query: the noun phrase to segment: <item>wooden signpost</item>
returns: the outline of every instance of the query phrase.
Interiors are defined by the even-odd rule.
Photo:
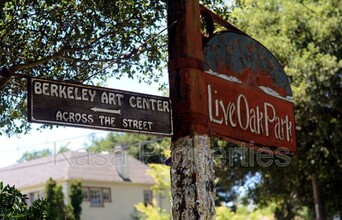
[[[43,123],[105,130],[133,132],[169,136],[173,135],[172,126],[172,109],[171,102],[168,98],[118,90],[57,81],[34,78],[28,80],[28,105],[29,121]]]
[[[215,212],[215,191],[213,163],[211,158],[210,141],[208,130],[208,110],[207,105],[208,101],[206,87],[203,57],[201,28],[200,17],[200,8],[198,0],[184,0],[178,1],[172,0],[168,0],[168,22],[169,26],[174,25],[168,29],[169,72],[170,94],[173,105],[174,125],[174,134],[172,138],[171,151],[171,184],[172,206],[172,218],[175,220],[192,219],[213,219]]]
[[[214,202],[215,194],[213,166],[210,151],[210,136],[227,139],[236,143],[249,143],[245,146],[259,147],[266,146],[272,150],[282,147],[291,151],[295,150],[296,144],[292,94],[288,80],[282,69],[272,54],[260,44],[200,5],[198,0],[184,0],[178,1],[168,0],[168,25],[177,23],[169,29],[169,65],[170,93],[173,104],[174,120],[174,135],[172,139],[171,190],[173,201],[172,213],[173,219],[214,219]],[[220,24],[235,32],[230,31],[225,33],[213,34],[202,47],[202,41],[200,17],[200,10],[205,18],[209,31],[213,28],[215,20]]]

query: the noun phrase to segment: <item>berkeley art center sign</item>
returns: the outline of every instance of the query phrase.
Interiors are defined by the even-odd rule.
[[[244,143],[258,147],[263,146],[273,148],[285,148],[291,151],[295,151],[296,147],[296,139],[292,92],[290,86],[288,79],[275,57],[262,45],[252,38],[241,33],[233,32],[229,31],[220,33],[213,36],[204,46],[204,66],[206,73],[206,81],[208,100],[208,125],[210,134],[219,138],[223,138],[240,143]]]
[[[34,122],[96,129],[142,133],[169,136],[173,134],[172,125],[172,120],[171,101],[165,97],[149,95],[100,87],[88,86],[80,84],[50,80],[35,78],[28,79],[28,113],[30,122]]]

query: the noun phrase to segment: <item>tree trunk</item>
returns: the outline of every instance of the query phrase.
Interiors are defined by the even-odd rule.
[[[312,177],[313,194],[314,198],[315,208],[316,216],[316,220],[326,220],[324,204],[322,196],[322,190],[320,182],[317,176],[317,174],[313,174]]]
[[[215,214],[215,203],[214,199],[215,195],[214,188],[214,173],[210,150],[210,138],[206,135],[196,135],[193,137],[187,136],[172,143],[172,153],[171,176],[172,210],[172,215],[174,220],[185,220],[202,219],[204,220],[213,219]]]
[[[205,74],[203,68],[203,54],[201,29],[199,0],[168,0],[168,43],[169,61],[168,65],[169,71],[170,95],[172,102],[174,134],[172,140],[171,153],[172,157],[171,166],[172,220],[192,220],[196,219],[207,220],[213,219],[215,214],[214,203],[214,174],[210,151],[210,140],[208,136],[208,116],[207,97],[205,79]]]

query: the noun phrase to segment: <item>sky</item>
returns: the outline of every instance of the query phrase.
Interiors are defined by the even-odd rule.
[[[41,131],[37,131],[41,124],[33,123],[32,125],[33,129],[26,135],[22,135],[14,136],[9,138],[5,136],[0,136],[0,168],[15,164],[20,157],[22,156],[24,152],[41,150],[48,148],[52,150],[52,152],[57,152],[59,148],[65,146],[74,151],[80,151],[90,144],[91,137],[102,138],[111,132],[107,131],[72,127],[61,127],[50,129],[45,129]],[[158,91],[158,83],[154,83],[151,85],[144,83],[140,83],[136,80],[125,78],[121,78],[120,80],[114,79],[110,79],[105,87],[109,88],[155,95],[162,95],[162,92]],[[162,82],[167,82],[167,77],[164,73],[165,77],[162,80]]]

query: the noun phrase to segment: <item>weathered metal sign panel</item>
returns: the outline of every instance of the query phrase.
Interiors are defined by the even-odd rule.
[[[144,133],[160,135],[171,136],[173,132],[172,127],[172,119],[171,102],[168,98],[112,89],[77,84],[34,78],[30,78],[28,84],[28,99],[29,121],[42,123],[107,130]]]
[[[294,117],[292,92],[287,78],[283,70],[276,59],[266,48],[256,41],[248,36],[233,32],[223,32],[212,37],[204,47],[204,57],[208,98],[209,124],[209,130],[212,135],[221,138],[225,138],[239,142],[243,142],[257,146],[278,147],[282,147],[294,152],[296,148],[295,124]]]

